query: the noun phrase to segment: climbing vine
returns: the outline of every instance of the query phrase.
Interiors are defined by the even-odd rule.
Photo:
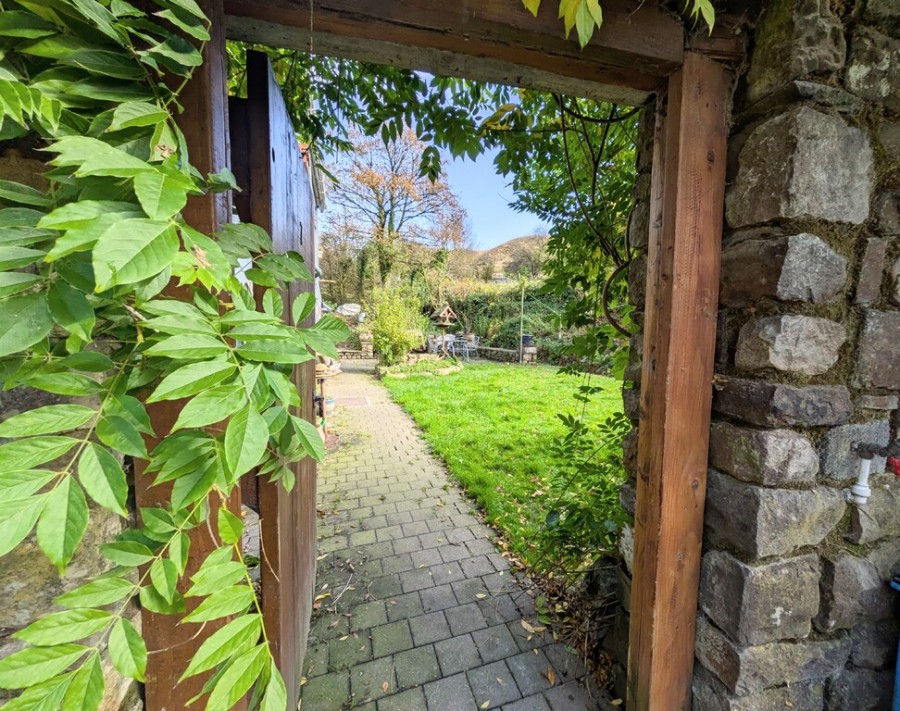
[[[298,253],[274,254],[268,234],[253,225],[234,225],[211,237],[189,227],[180,214],[190,196],[235,188],[231,174],[202,175],[190,164],[184,137],[175,122],[179,92],[201,61],[201,46],[209,37],[208,21],[193,0],[157,0],[149,13],[121,0],[21,0],[0,2],[0,137],[47,157],[48,170],[32,184],[0,180],[0,379],[4,390],[22,387],[78,399],[78,403],[49,404],[6,418],[0,430],[0,555],[5,555],[33,533],[42,552],[64,575],[99,506],[125,518],[129,487],[124,462],[142,460],[154,484],[171,486],[165,506],[140,509],[140,522],[100,547],[110,571],[56,598],[57,610],[14,634],[26,647],[0,661],[0,688],[22,691],[4,709],[98,709],[105,689],[100,656],[105,650],[121,675],[143,681],[147,658],[146,644],[129,619],[133,601],[160,615],[184,613],[188,599],[200,600],[183,622],[196,627],[226,617],[231,620],[204,642],[184,672],[184,678],[211,671],[207,709],[227,709],[251,690],[255,706],[281,711],[287,707],[285,688],[268,645],[259,604],[241,554],[242,521],[222,503],[251,469],[291,489],[295,482],[290,464],[308,456],[321,460],[325,449],[315,427],[296,414],[300,398],[289,377],[294,365],[314,358],[313,351],[336,354],[333,344],[348,335],[341,321],[327,316],[310,329],[293,328],[314,309],[314,296],[304,293],[288,305],[281,300],[289,282],[312,278]],[[186,400],[171,432],[148,452],[145,437],[154,435],[144,402]],[[199,526],[214,526],[222,545],[197,564],[189,581],[181,582],[191,557],[188,533]],[[246,275],[261,296],[262,309],[235,274],[238,262],[254,261]]]

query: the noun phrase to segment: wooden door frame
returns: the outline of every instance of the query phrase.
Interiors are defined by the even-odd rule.
[[[206,0],[203,4],[216,23],[223,22],[228,37],[273,46],[309,50],[311,19],[313,49],[318,52],[429,71],[580,95],[598,99],[639,104],[652,94],[658,96],[643,372],[641,391],[638,490],[628,672],[629,709],[689,709],[693,661],[714,355],[727,138],[726,119],[732,72],[716,60],[740,60],[744,47],[724,37],[686,40],[683,25],[651,0],[635,5],[624,0],[604,0],[604,24],[584,50],[565,38],[549,0],[535,19],[515,0],[460,0],[438,3],[428,0]],[[203,65],[199,78],[187,86],[187,96],[214,97],[223,88]],[[191,151],[212,141],[227,152],[227,136],[187,132]],[[217,66],[224,57],[224,36],[217,31],[205,54]]]

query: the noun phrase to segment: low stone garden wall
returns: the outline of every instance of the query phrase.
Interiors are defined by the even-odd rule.
[[[479,346],[478,351],[479,356],[489,360],[518,363],[519,361],[519,351],[515,349],[508,349]],[[523,363],[537,363],[537,348],[532,346],[523,348]]]

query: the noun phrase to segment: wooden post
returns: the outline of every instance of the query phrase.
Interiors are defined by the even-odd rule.
[[[192,163],[205,175],[228,166],[227,75],[222,0],[200,0],[200,5],[212,22],[212,38],[204,50],[204,61],[179,97],[185,111],[176,119],[186,138]],[[225,622],[206,623],[201,633],[197,625],[182,625],[179,616],[160,615],[142,610],[142,633],[148,648],[148,664],[145,687],[145,701],[148,711],[203,708],[205,700],[189,706],[188,701],[200,692],[208,675],[194,677],[179,684],[178,680],[201,643]],[[229,221],[231,208],[230,193],[191,197],[183,213],[187,223],[205,233],[213,233]],[[152,477],[145,474],[146,463],[138,461],[135,474],[135,492],[138,507],[165,506],[171,491],[171,485],[151,487]],[[155,446],[170,430],[185,403],[181,401],[168,401],[146,405],[157,438],[148,440],[148,448]],[[190,535],[190,563],[187,573],[188,578],[199,566],[199,562],[220,544],[213,532],[214,526],[194,529]],[[228,506],[238,514],[240,509],[240,494],[236,491]],[[165,293],[177,297],[181,292],[171,284]],[[213,510],[219,506],[220,498],[213,496],[210,503]],[[188,610],[200,603],[196,600],[188,600]],[[242,701],[236,708],[247,708]]]
[[[721,65],[697,53],[687,53],[683,67],[670,78],[667,90],[658,97],[656,138],[651,188],[651,229],[649,246],[639,435],[637,500],[628,671],[628,707],[630,711],[689,710],[690,702],[708,450],[725,180],[729,72]]]

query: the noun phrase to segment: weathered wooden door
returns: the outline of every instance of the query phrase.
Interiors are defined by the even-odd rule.
[[[312,273],[315,264],[314,215],[315,206],[310,176],[268,58],[263,53],[249,52],[247,60],[248,99],[230,99],[232,166],[243,191],[234,198],[242,222],[251,222],[269,231],[275,252],[299,251]],[[297,482],[291,492],[263,477],[256,481],[260,519],[262,604],[267,633],[286,683],[290,708],[296,707],[302,663],[307,640],[315,579],[316,465],[309,457],[293,466]],[[293,378],[301,396],[301,415],[312,423],[314,416],[315,362],[311,361],[295,366]],[[291,322],[290,305],[299,293],[314,290],[313,282],[295,282],[284,295],[286,320]],[[313,315],[294,326],[312,326]]]

